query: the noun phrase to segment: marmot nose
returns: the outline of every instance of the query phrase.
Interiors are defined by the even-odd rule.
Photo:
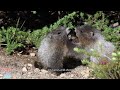
[[[72,39],[69,39],[69,41],[72,41]]]

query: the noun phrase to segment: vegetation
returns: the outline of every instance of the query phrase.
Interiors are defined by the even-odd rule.
[[[102,78],[103,79],[120,79],[120,52],[117,52],[112,54],[113,56],[112,61],[106,64],[98,64],[100,65],[93,63],[89,62],[89,67],[90,67],[94,70],[90,73],[100,79]]]
[[[88,65],[91,69],[92,67],[92,70],[91,75],[96,77],[98,79],[120,79],[120,51],[115,51],[117,52],[112,53],[112,61],[108,62],[104,61],[106,60],[101,60],[101,62],[97,64],[89,61],[88,58],[87,58],[83,60],[82,61],[83,66],[84,65]],[[90,53],[89,53],[82,49],[76,48],[74,48],[74,52],[75,51],[79,53],[83,53],[89,56],[99,57],[98,53],[94,52],[94,51]]]
[[[10,54],[14,52],[14,50],[16,50],[18,48],[25,48],[25,45],[31,44],[36,46],[38,48],[40,44],[40,42],[45,35],[51,31],[62,25],[67,26],[71,28],[73,28],[73,26],[71,22],[70,21],[76,16],[76,12],[74,12],[72,13],[67,15],[62,18],[53,24],[53,26],[51,23],[50,27],[48,27],[46,26],[41,29],[34,30],[33,32],[21,30],[22,29],[15,27],[17,28],[13,27],[8,27],[6,30],[3,26],[0,31],[0,41],[1,45],[2,45],[6,46],[6,50],[7,54]],[[18,22],[17,25],[15,26],[18,26]]]

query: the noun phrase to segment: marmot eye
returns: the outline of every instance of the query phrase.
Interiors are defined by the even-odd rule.
[[[58,32],[58,34],[61,34],[61,32]]]
[[[82,29],[80,32],[83,33]]]

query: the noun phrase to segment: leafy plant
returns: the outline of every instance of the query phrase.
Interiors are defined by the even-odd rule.
[[[21,47],[24,47],[25,42],[27,35],[27,33],[19,30],[18,28],[10,27],[9,27],[6,29],[5,30],[3,26],[1,30],[0,29],[0,34],[2,39],[1,40],[2,43],[5,43],[0,45],[5,45],[6,46],[6,50],[7,54],[9,54],[13,53],[14,50]]]
[[[24,31],[21,31],[22,27],[25,22],[24,21],[20,28],[18,28],[20,19],[19,17],[16,25],[16,27],[9,27],[6,29],[3,27],[1,28],[0,33],[0,44],[6,46],[6,50],[7,54],[9,54],[13,53],[15,49],[23,47],[27,46],[25,45],[27,44],[36,45],[34,46],[39,47],[40,43],[40,42],[47,34],[53,30],[54,30],[58,27],[62,25],[67,26],[71,28],[73,28],[71,20],[75,18],[73,17],[76,17],[76,12],[74,12],[70,14],[65,16],[64,17],[60,19],[56,22],[55,23],[50,25],[50,27],[48,27],[46,26],[41,29],[33,30],[33,32],[31,32],[27,31],[27,32],[23,30]]]
[[[106,40],[109,41],[113,42],[116,47],[117,50],[120,50],[120,27],[114,28],[106,27],[108,28],[104,28],[104,31],[102,33],[105,37]]]
[[[119,51],[117,52],[112,54],[113,56],[112,61],[104,65],[92,63],[89,63],[89,65],[93,70],[91,74],[97,77],[97,78],[104,79],[120,79],[120,52]]]
[[[102,11],[100,11],[96,12],[94,15],[86,14],[81,12],[80,15],[83,20],[88,24],[93,26],[100,30],[104,29],[106,26],[107,28],[107,26],[109,22],[109,21],[105,15]]]
[[[87,65],[92,69],[91,76],[94,76],[99,79],[120,79],[120,51],[116,51],[116,54],[115,52],[113,53],[112,54],[113,57],[112,57],[110,62],[103,60],[105,59],[101,60],[99,60],[101,61],[97,64],[93,62],[90,61],[89,58],[90,56],[99,57],[100,57],[98,53],[96,52],[93,51],[95,50],[92,50],[93,52],[90,53],[83,49],[78,48],[74,48],[74,52],[75,51],[79,53],[82,53],[89,56],[89,57],[84,59],[85,60],[81,60],[83,65]]]

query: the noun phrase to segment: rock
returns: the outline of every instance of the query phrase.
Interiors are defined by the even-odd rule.
[[[119,25],[118,21],[117,23],[115,23],[114,22],[113,27],[115,27]]]
[[[116,27],[119,26],[119,23],[117,22],[113,24],[112,27]]]
[[[32,64],[27,64],[26,66],[27,70],[31,70],[32,68]]]
[[[31,75],[32,73],[33,72],[28,72],[28,75]]]
[[[17,53],[18,57],[19,56],[23,55],[21,53]]]
[[[22,78],[22,74],[20,72],[16,72],[18,73],[13,74],[13,79],[21,79]]]
[[[0,74],[0,78],[1,77],[4,75]]]
[[[29,64],[28,62],[27,66],[32,67],[32,64]]]
[[[36,73],[40,72],[40,69],[39,68],[35,68],[34,71]]]
[[[81,74],[84,76],[86,73],[84,69],[82,72],[81,70]]]
[[[61,74],[60,76],[61,78],[67,76],[65,74]]]
[[[23,73],[27,72],[27,68],[25,67],[23,67],[22,70]]]
[[[41,69],[41,72],[44,73],[48,73],[48,71],[44,69]]]
[[[72,74],[69,76],[72,78],[75,76]]]
[[[34,57],[36,54],[34,53],[30,53],[30,56]]]
[[[3,79],[3,77],[0,77],[0,79]]]
[[[86,78],[90,77],[89,76],[89,73],[87,73],[83,76]]]
[[[0,79],[4,78],[3,77],[2,73],[1,75],[0,73]]]
[[[21,56],[28,57],[28,55],[27,55],[23,55]]]
[[[89,24],[86,22],[84,22],[84,24]]]

